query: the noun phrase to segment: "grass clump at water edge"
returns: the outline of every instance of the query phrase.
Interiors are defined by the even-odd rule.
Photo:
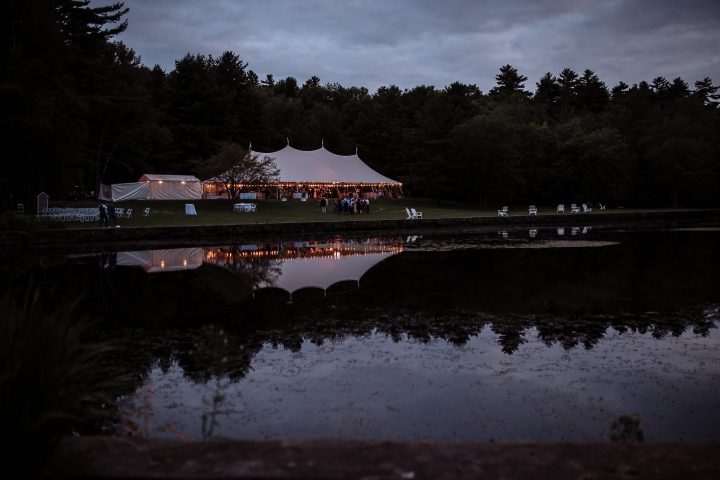
[[[1,425],[7,446],[0,450],[0,458],[6,468],[24,475],[38,475],[62,435],[70,433],[72,427],[79,419],[82,406],[101,402],[101,395],[93,384],[83,380],[98,374],[97,358],[107,349],[87,343],[86,336],[92,324],[87,318],[77,314],[78,299],[53,301],[47,299],[40,290],[30,287],[21,291],[6,291],[0,299],[0,397]]]

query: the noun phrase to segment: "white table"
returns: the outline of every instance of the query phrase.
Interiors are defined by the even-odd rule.
[[[254,204],[250,203],[235,203],[233,209],[234,212],[252,212],[254,209]]]
[[[197,215],[196,209],[194,205],[195,204],[185,204],[185,214],[188,215]]]

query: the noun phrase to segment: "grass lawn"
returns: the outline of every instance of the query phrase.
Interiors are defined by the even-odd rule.
[[[168,201],[132,201],[116,203],[117,208],[133,209],[133,218],[122,218],[117,221],[123,227],[211,225],[267,223],[317,222],[332,221],[357,221],[395,219],[403,219],[407,217],[405,209],[411,207],[423,213],[423,218],[461,218],[468,217],[497,216],[497,208],[483,209],[473,204],[427,199],[406,198],[402,199],[382,200],[371,201],[371,213],[358,215],[339,215],[332,213],[332,206],[328,206],[328,213],[322,214],[317,200],[299,201],[260,200],[252,202],[257,204],[257,211],[252,213],[236,213],[231,210],[234,201],[224,200]],[[53,202],[50,206],[75,207],[94,207],[96,202]],[[510,207],[510,216],[527,215],[527,205]],[[633,209],[593,210],[592,215],[607,213],[649,211]],[[97,223],[66,223],[68,228],[95,228]],[[194,203],[198,216],[186,216],[184,207],[186,203]],[[555,206],[539,206],[537,212],[541,215],[555,214]],[[143,212],[146,207],[150,207],[151,214],[146,217]]]

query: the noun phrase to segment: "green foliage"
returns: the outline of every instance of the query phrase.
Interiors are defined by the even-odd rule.
[[[204,178],[214,178],[225,185],[229,199],[237,198],[242,185],[260,185],[275,181],[279,178],[279,171],[274,163],[274,159],[268,156],[260,156],[256,154],[251,154],[240,145],[229,143],[223,145],[217,153],[198,165],[198,169]]]
[[[2,449],[3,465],[7,469],[19,468],[27,472],[42,467],[42,463],[50,454],[60,435],[69,433],[69,429],[79,421],[85,409],[98,407],[105,400],[99,393],[102,387],[87,380],[99,376],[98,356],[105,352],[104,348],[88,343],[86,337],[91,324],[77,313],[77,300],[50,300],[48,293],[26,287],[24,296],[13,290],[6,291],[0,299],[0,406],[3,435],[12,440]]]
[[[490,95],[497,96],[511,97],[516,96],[523,97],[531,95],[524,90],[524,83],[527,79],[527,77],[520,74],[517,69],[508,64],[500,68],[500,73],[496,75],[497,86],[490,91]]]
[[[719,178],[720,116],[718,89],[708,77],[696,82],[692,91],[684,79],[659,77],[632,85],[621,82],[610,90],[592,70],[549,72],[537,81],[534,96],[525,90],[526,77],[511,65],[503,65],[496,76],[497,85],[486,95],[473,84],[452,83],[441,89],[425,85],[403,90],[394,85],[382,86],[372,93],[363,87],[323,84],[317,75],[302,82],[291,76],[277,80],[271,73],[261,82],[245,60],[229,50],[217,57],[187,53],[167,74],[158,65],[148,69],[130,47],[112,39],[126,27],[122,2],[94,8],[87,0],[12,0],[7,25],[13,26],[0,42],[0,110],[4,129],[0,129],[5,159],[0,187],[0,210],[9,209],[9,198],[28,204],[41,189],[61,199],[77,184],[85,191],[98,191],[98,184],[134,181],[143,173],[192,173],[227,144],[254,145],[263,152],[281,149],[289,138],[294,148],[315,149],[323,142],[333,153],[350,154],[356,150],[369,166],[389,177],[402,181],[406,192],[439,198],[475,200],[489,204],[585,201],[606,201],[629,206],[720,206]]]

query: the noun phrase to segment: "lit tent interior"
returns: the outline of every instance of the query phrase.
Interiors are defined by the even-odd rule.
[[[331,152],[322,146],[318,149],[309,151],[296,149],[289,144],[280,150],[271,152],[261,152],[250,148],[250,155],[256,155],[260,158],[267,156],[273,159],[279,171],[279,179],[268,186],[274,187],[307,188],[362,188],[378,190],[402,189],[402,183],[387,177],[370,168],[358,155],[357,151],[351,155],[339,155]],[[220,195],[221,183],[216,176],[204,182],[206,196]]]
[[[127,200],[190,200],[202,198],[202,183],[196,176],[186,175],[144,174],[137,182],[102,185],[99,197],[100,200],[111,200],[117,202]]]

